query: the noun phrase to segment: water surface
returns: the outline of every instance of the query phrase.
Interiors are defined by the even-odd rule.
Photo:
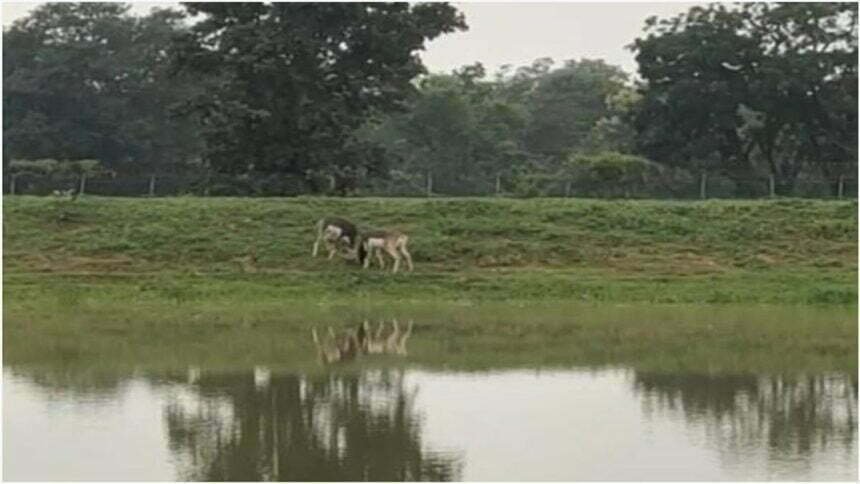
[[[270,370],[263,367],[228,373],[189,368],[171,372],[122,374],[67,372],[52,369],[9,366],[4,371],[4,480],[366,480],[379,481],[402,480],[855,480],[857,476],[857,377],[842,374],[776,375],[720,375],[648,373],[626,368],[504,371],[500,372],[443,372],[409,368],[306,374]]]

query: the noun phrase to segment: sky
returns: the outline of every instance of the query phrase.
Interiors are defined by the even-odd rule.
[[[449,72],[458,67],[480,61],[491,75],[502,65],[524,66],[541,57],[552,57],[559,65],[565,60],[587,58],[592,59],[603,58],[607,63],[620,66],[629,73],[635,73],[636,65],[633,54],[625,47],[641,34],[645,19],[653,14],[662,17],[672,16],[700,3],[682,2],[603,2],[599,3],[537,2],[517,3],[479,2],[453,2],[465,16],[469,31],[447,34],[428,43],[421,56],[430,72]],[[25,16],[38,3],[4,2],[2,8],[4,29],[16,19]],[[178,7],[177,2],[133,2],[132,14],[146,14],[153,6]]]

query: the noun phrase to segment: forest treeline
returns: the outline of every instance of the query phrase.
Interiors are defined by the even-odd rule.
[[[510,193],[528,197],[563,192],[591,196],[682,196],[708,178],[733,197],[756,196],[767,179],[777,195],[794,195],[805,180],[823,182],[826,195],[843,190],[840,180],[857,177],[857,3],[767,3],[715,4],[693,8],[672,18],[643,18],[643,31],[629,40],[639,68],[636,76],[599,59],[538,59],[526,66],[506,66],[490,76],[479,62],[447,73],[428,73],[419,55],[429,40],[468,28],[466,17],[446,3],[184,3],[180,9],[155,9],[147,16],[131,16],[128,3],[47,3],[3,31],[3,167],[6,178],[86,176],[90,178],[169,177],[186,179],[188,192],[225,195],[360,194],[407,194],[419,189],[447,194]]]

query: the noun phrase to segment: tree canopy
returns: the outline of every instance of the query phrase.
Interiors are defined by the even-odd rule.
[[[491,76],[479,61],[447,73],[427,73],[420,56],[428,41],[467,28],[463,15],[447,3],[185,3],[178,9],[155,9],[146,16],[130,16],[128,3],[46,3],[3,31],[4,165],[36,177],[38,160],[56,160],[58,174],[77,160],[98,160],[101,173],[140,176],[180,173],[190,179],[188,191],[218,194],[282,195],[300,193],[415,193],[426,188],[452,194],[523,193],[565,193],[563,184],[611,184],[610,179],[674,186],[665,193],[691,193],[679,186],[705,173],[738,196],[761,195],[769,176],[780,194],[794,194],[805,179],[827,180],[839,194],[837,180],[854,175],[857,167],[857,4],[848,3],[757,3],[700,5],[674,17],[646,19],[643,33],[630,44],[639,66],[638,79],[600,59],[537,59],[525,66],[504,66]],[[624,177],[591,176],[602,166],[624,167]],[[628,193],[616,188],[587,193]]]
[[[12,158],[99,159],[108,166],[128,171],[148,170],[167,161],[180,162],[198,154],[200,141],[190,120],[170,116],[169,106],[188,95],[196,88],[190,79],[167,75],[167,57],[173,35],[183,30],[183,13],[171,10],[159,10],[146,17],[128,16],[128,5],[112,3],[49,3],[35,9],[31,15],[16,22],[4,34],[3,82],[4,86],[4,162]]]
[[[757,173],[774,174],[781,191],[788,192],[802,169],[820,170],[828,175],[854,172],[857,161],[857,4],[842,3],[753,3],[734,6],[718,4],[694,8],[671,19],[648,19],[645,38],[636,39],[633,45],[642,79],[642,101],[635,119],[640,152],[654,159],[699,170],[714,170],[726,173],[742,186]]]
[[[313,186],[316,172],[333,177],[338,191],[349,189],[359,172],[378,170],[380,158],[372,148],[356,139],[354,131],[371,112],[398,110],[414,91],[411,81],[425,70],[418,53],[426,42],[444,33],[466,28],[463,18],[453,7],[443,3],[414,4],[392,3],[186,3],[189,13],[204,16],[176,43],[177,68],[219,78],[219,83],[189,101],[188,108],[200,114],[205,125],[206,157],[215,169],[232,173],[277,173],[303,177]]]

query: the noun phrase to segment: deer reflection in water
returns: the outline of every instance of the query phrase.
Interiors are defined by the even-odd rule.
[[[328,338],[324,339],[320,338],[315,328],[312,328],[312,335],[320,360],[325,364],[351,361],[361,355],[376,354],[391,354],[403,356],[407,355],[406,343],[412,332],[413,323],[410,319],[406,331],[401,330],[398,321],[394,318],[391,325],[391,331],[386,333],[384,321],[380,321],[375,334],[371,329],[369,322],[365,320],[357,329],[353,328],[347,330],[341,335],[336,334],[332,327],[328,327]]]

